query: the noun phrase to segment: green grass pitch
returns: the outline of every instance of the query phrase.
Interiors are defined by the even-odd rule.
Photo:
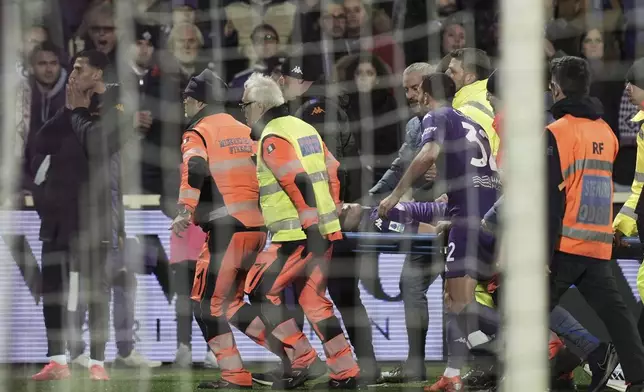
[[[0,392],[130,392],[193,392],[200,381],[217,378],[219,374],[218,370],[195,369],[191,370],[178,370],[166,365],[158,369],[144,370],[134,370],[108,369],[112,379],[105,383],[90,382],[85,369],[73,369],[73,376],[71,380],[52,382],[34,382],[30,380],[30,376],[39,370],[40,366],[10,365],[5,365],[0,368]],[[389,391],[393,392],[402,391],[422,391],[421,387],[428,384],[419,383],[415,384],[392,384],[369,388],[369,391]],[[443,373],[444,365],[440,363],[431,363],[427,365],[429,383],[434,381]],[[581,369],[577,369],[576,378],[580,391],[585,391],[590,378]],[[321,379],[307,383],[306,388],[325,379]],[[262,369],[260,367],[249,365],[250,371]],[[265,387],[254,386],[254,389],[270,389]],[[392,366],[385,366],[386,370]]]

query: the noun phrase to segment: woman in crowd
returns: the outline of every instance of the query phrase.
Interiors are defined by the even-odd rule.
[[[361,150],[361,157],[363,165],[368,171],[363,177],[367,190],[386,172],[395,158],[403,140],[403,125],[397,112],[398,106],[388,82],[390,73],[384,62],[374,54],[368,53],[362,53],[353,57],[349,60],[344,77],[345,87],[349,93],[349,107],[348,114],[352,125],[352,129]]]
[[[599,99],[603,105],[604,113],[602,117],[611,127],[615,133],[618,131],[618,122],[619,106],[624,87],[623,76],[627,70],[621,70],[616,61],[617,44],[610,34],[605,34],[599,27],[593,26],[589,26],[580,38],[580,51],[581,57],[585,58],[590,64],[592,75],[592,82],[590,88],[590,95]]]

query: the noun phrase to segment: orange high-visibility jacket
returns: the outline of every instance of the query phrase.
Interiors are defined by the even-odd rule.
[[[617,139],[610,127],[601,119],[593,120],[566,115],[548,126],[556,141],[559,153],[563,182],[559,189],[565,189],[565,209],[560,240],[555,250],[570,254],[607,260],[611,259],[613,236],[612,224],[613,212],[613,193],[612,168],[618,149]]]
[[[234,119],[230,114],[218,113],[203,117],[194,124],[184,134],[182,146],[183,162],[180,193],[178,202],[194,212],[200,204],[207,204],[208,211],[200,210],[195,219],[201,224],[208,223],[227,216],[232,216],[247,227],[260,227],[265,224],[259,207],[259,189],[253,157],[256,153],[256,143],[250,137],[250,128]],[[198,189],[190,178],[200,177],[199,173],[205,170],[210,174]],[[208,164],[206,170],[204,162]]]

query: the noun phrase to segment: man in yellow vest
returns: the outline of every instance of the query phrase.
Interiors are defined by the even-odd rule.
[[[493,126],[494,112],[487,98],[487,79],[493,69],[490,60],[485,51],[473,48],[464,48],[450,52],[451,59],[446,73],[455,82],[457,91],[452,103],[452,107],[458,110],[477,123],[484,129],[489,140],[492,152],[496,157],[499,147],[499,139]]]
[[[644,220],[639,218],[641,214],[644,219],[644,200],[640,197],[644,180],[644,58],[636,61],[627,73],[627,83],[626,91],[632,103],[641,109],[630,121],[639,123],[641,127],[637,137],[637,157],[634,178],[631,189],[632,193],[616,217],[613,223],[613,227],[618,240],[622,235],[631,236],[639,233],[641,243],[644,243]],[[644,298],[644,263],[642,263],[639,270],[637,278],[637,286],[640,298]],[[639,326],[640,334],[644,340],[644,311],[640,317]]]
[[[311,377],[312,369],[318,362],[316,353],[298,326],[291,311],[281,304],[283,290],[293,282],[300,286],[298,301],[314,330],[322,342],[330,371],[329,389],[358,389],[359,369],[338,319],[334,316],[332,302],[325,296],[326,284],[326,272],[333,248],[332,242],[343,239],[338,216],[340,185],[337,176],[338,163],[328,151],[315,128],[303,121],[289,114],[279,86],[269,77],[254,73],[246,83],[241,105],[248,123],[252,128],[251,136],[259,140],[257,156],[257,176],[259,184],[260,204],[266,225],[272,235],[271,243],[268,249],[259,255],[255,264],[248,273],[245,292],[261,305],[263,315],[268,321],[272,334],[286,346],[292,369],[286,369],[283,375],[273,383],[273,389],[292,389],[302,384]]]
[[[548,152],[547,200],[549,204],[548,213],[548,232],[550,264],[550,309],[554,308],[567,290],[574,285],[603,321],[614,344],[609,346],[604,355],[589,356],[588,362],[593,374],[589,391],[596,392],[602,390],[618,363],[617,352],[627,382],[631,383],[627,391],[644,391],[644,349],[633,316],[628,310],[618,289],[611,267],[613,232],[611,223],[613,194],[612,169],[618,146],[617,139],[611,129],[601,118],[601,108],[588,96],[590,87],[590,71],[588,63],[582,58],[568,56],[552,60],[550,89],[555,103],[550,110],[557,121],[547,126]]]

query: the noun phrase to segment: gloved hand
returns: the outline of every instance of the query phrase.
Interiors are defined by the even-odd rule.
[[[327,250],[329,246],[329,241],[322,236],[320,232],[317,224],[315,224],[310,226],[304,230],[307,236],[307,251],[312,253],[317,256],[323,256]]]

